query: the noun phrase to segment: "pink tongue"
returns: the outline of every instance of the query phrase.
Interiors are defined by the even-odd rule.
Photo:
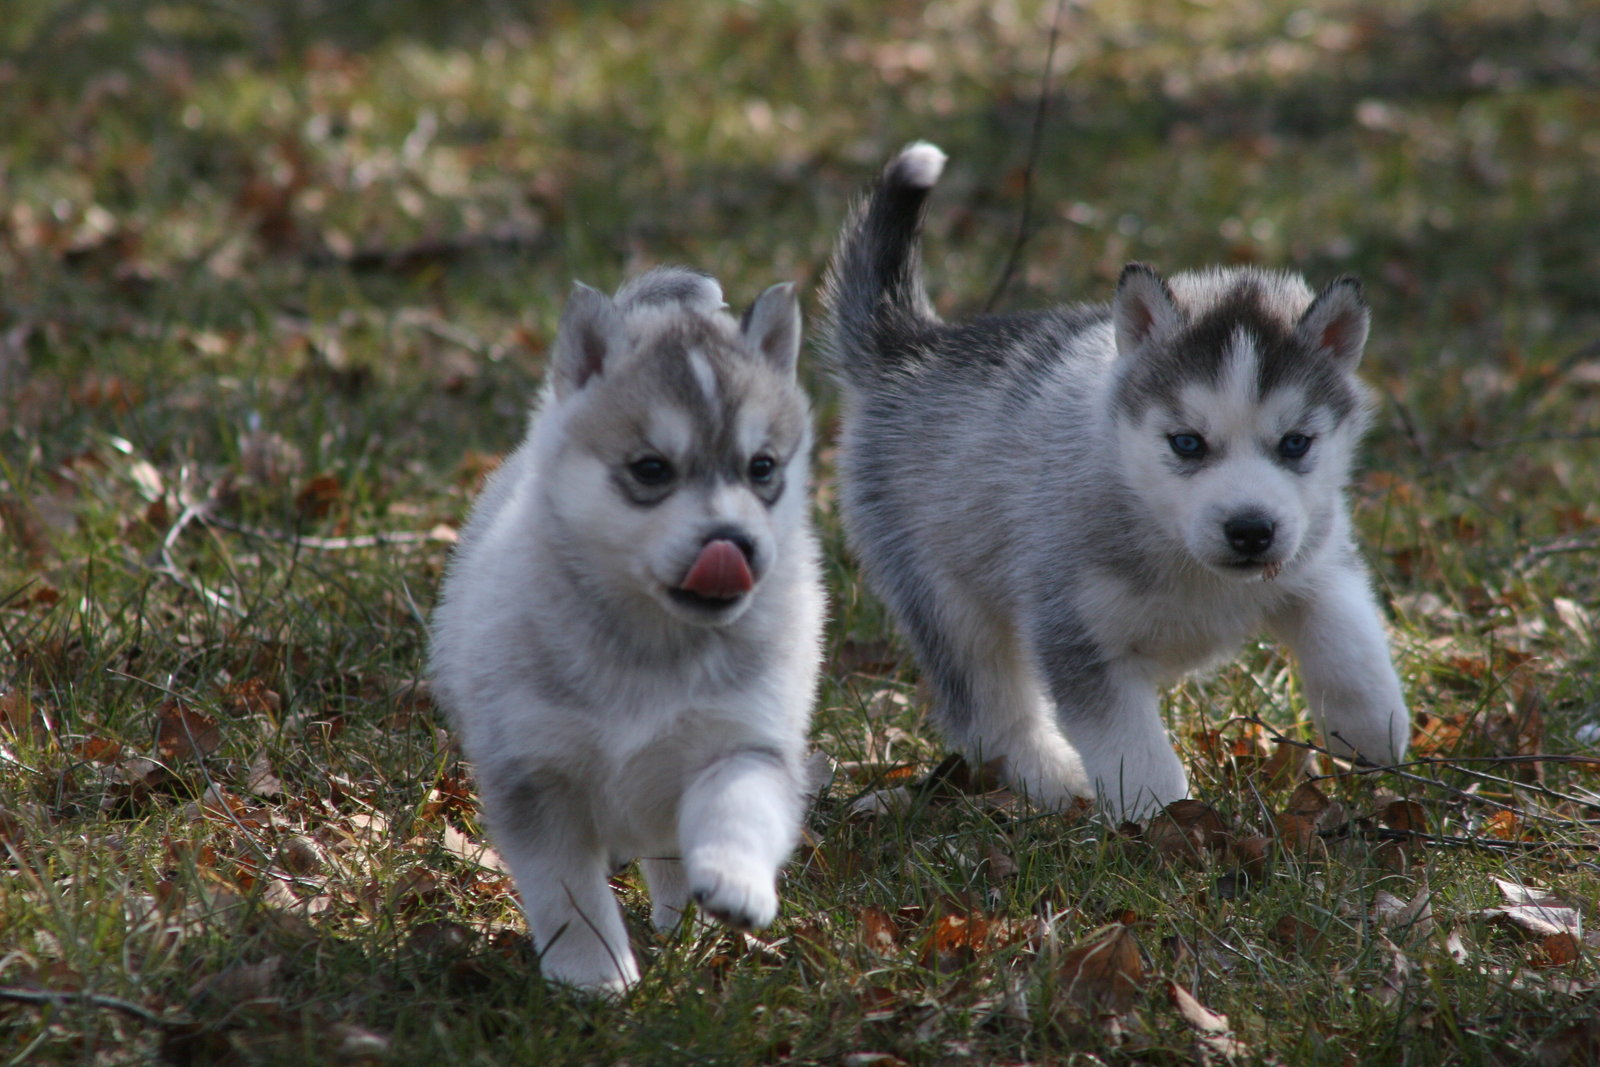
[[[706,544],[684,579],[680,588],[703,597],[718,599],[729,599],[748,592],[753,586],[754,580],[742,551],[732,541],[719,539]]]

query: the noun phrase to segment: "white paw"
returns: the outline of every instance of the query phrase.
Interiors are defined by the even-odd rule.
[[[631,950],[624,948],[614,955],[595,945],[587,946],[592,951],[560,951],[562,945],[558,941],[542,954],[540,963],[541,973],[546,979],[572,987],[589,994],[619,997],[640,979],[639,971]]]
[[[778,904],[774,871],[758,869],[745,861],[723,856],[691,857],[688,861],[690,891],[693,898],[706,913],[731,927],[746,930],[766,927],[776,918]]]
[[[1005,761],[1005,779],[1012,789],[1025,795],[1032,803],[1051,810],[1070,811],[1084,802],[1092,802],[1097,795],[1077,755],[1060,737],[1046,736],[1010,755]]]

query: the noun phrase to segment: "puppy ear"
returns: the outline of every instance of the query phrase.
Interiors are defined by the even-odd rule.
[[[777,370],[786,374],[794,373],[800,347],[801,321],[798,297],[793,283],[781,283],[769,287],[746,312],[741,325],[742,335],[752,351],[762,356]]]
[[[592,378],[602,373],[606,364],[620,349],[623,337],[621,320],[611,299],[601,292],[581,283],[576,283],[561,316],[551,361],[551,371],[557,398],[565,398],[583,387]]]
[[[1353,277],[1345,276],[1335,280],[1320,293],[1302,316],[1295,330],[1296,339],[1314,352],[1323,355],[1348,369],[1353,368],[1360,361],[1369,330],[1370,315],[1359,281]]]
[[[1141,263],[1129,263],[1122,271],[1113,302],[1113,317],[1116,345],[1119,354],[1126,357],[1151,340],[1175,333],[1183,324],[1184,318],[1163,278],[1153,269]]]

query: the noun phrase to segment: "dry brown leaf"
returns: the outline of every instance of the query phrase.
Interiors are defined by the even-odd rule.
[[[73,754],[79,758],[93,762],[110,763],[120,758],[123,748],[121,742],[97,736],[88,736],[74,745],[72,749]]]
[[[990,882],[1000,882],[1012,880],[1020,873],[1020,866],[1009,850],[994,840],[984,841],[979,850],[980,863]]]
[[[204,759],[222,744],[221,731],[214,719],[175,700],[165,701],[158,710],[155,733],[156,748],[161,757],[168,762]]]
[[[231,715],[242,717],[256,715],[275,717],[281,709],[281,697],[260,678],[248,678],[224,685],[220,694],[222,710]]]
[[[1129,1010],[1136,1001],[1145,978],[1140,950],[1132,929],[1120,923],[1101,929],[1065,953],[1058,967],[1061,982],[1060,994],[1065,1001],[1079,1009],[1120,1014]]]
[[[1203,1005],[1186,990],[1175,982],[1168,981],[1167,988],[1169,996],[1183,1021],[1197,1033],[1200,1061],[1204,1064],[1220,1059],[1231,1061],[1249,1053],[1248,1048],[1232,1034],[1227,1016],[1213,1011]]]
[[[1194,866],[1202,866],[1208,854],[1226,849],[1230,841],[1230,837],[1219,814],[1210,806],[1196,800],[1180,800],[1168,805],[1163,811],[1152,817],[1144,833],[1145,839],[1163,858],[1187,863]]]
[[[1422,806],[1415,801],[1399,799],[1390,802],[1381,810],[1379,818],[1383,825],[1391,829],[1404,832],[1423,834],[1427,833],[1427,823],[1426,814]]]
[[[321,873],[326,861],[319,845],[310,838],[299,834],[290,834],[279,840],[279,861],[285,871],[300,876],[311,876]]]
[[[1253,880],[1259,880],[1266,875],[1269,864],[1271,839],[1262,835],[1253,835],[1233,840],[1231,846],[1232,856],[1246,877]]]
[[[1322,843],[1316,832],[1316,823],[1314,817],[1307,815],[1287,812],[1274,815],[1274,834],[1280,846],[1288,850],[1301,853],[1322,851]]]
[[[1192,1028],[1202,1033],[1213,1034],[1225,1033],[1231,1028],[1226,1015],[1213,1012],[1203,1005],[1178,983],[1168,980],[1167,985],[1168,994],[1183,1021]]]
[[[1530,963],[1536,967],[1554,967],[1568,965],[1578,960],[1582,953],[1582,946],[1577,937],[1571,933],[1563,931],[1542,937],[1533,947],[1529,957]]]
[[[190,986],[189,995],[191,999],[210,998],[230,1006],[273,1000],[273,990],[285,962],[283,956],[271,956],[255,962],[234,964],[215,974],[203,977]]]
[[[982,953],[991,948],[991,920],[975,912],[943,915],[934,920],[927,937],[927,946],[922,958],[923,966],[940,973],[951,973],[969,965]]]
[[[1330,808],[1333,803],[1314,783],[1306,782],[1297,787],[1291,795],[1285,809],[1290,814],[1309,818],[1314,826]]]
[[[1409,902],[1383,890],[1376,891],[1369,915],[1374,922],[1401,933],[1424,935],[1432,931],[1433,919],[1431,908],[1432,892],[1425,878],[1419,890]]]
[[[1475,914],[1480,918],[1505,922],[1539,938],[1547,938],[1561,934],[1568,934],[1577,939],[1582,939],[1582,917],[1578,909],[1555,895],[1547,889],[1496,878],[1495,883],[1508,902],[1504,907],[1483,909]]]
[[[21,846],[24,839],[24,823],[18,816],[4,807],[0,807],[0,848],[9,844]]]
[[[296,506],[302,518],[309,520],[318,520],[326,518],[340,501],[343,495],[342,484],[336,475],[325,473],[313,477],[305,483],[296,496]]]
[[[1321,931],[1311,924],[1291,914],[1284,914],[1275,924],[1270,934],[1273,940],[1281,945],[1291,954],[1314,952],[1320,951],[1325,946],[1325,939]]]
[[[21,690],[13,689],[0,693],[0,727],[14,737],[40,739],[49,734],[49,721],[42,709],[36,707],[30,696]]]
[[[253,757],[247,773],[245,787],[248,792],[263,798],[279,798],[285,795],[283,784],[273,771],[269,757],[265,751],[260,751]]]
[[[1396,945],[1385,936],[1380,935],[1377,939],[1378,947],[1389,954],[1391,963],[1388,971],[1375,991],[1376,996],[1380,1003],[1389,1005],[1402,1000],[1417,966]]]
[[[445,850],[471,863],[504,874],[509,874],[509,869],[496,851],[485,841],[473,839],[447,822],[442,834],[441,843]]]
[[[1535,1048],[1535,1062],[1541,1067],[1586,1067],[1600,1062],[1600,1019],[1591,1015],[1541,1040]]]
[[[856,799],[850,806],[849,813],[853,816],[871,817],[900,814],[909,811],[913,803],[913,795],[909,787],[897,786],[889,789],[873,790]]]
[[[866,907],[859,910],[859,940],[863,947],[875,955],[886,957],[893,956],[897,948],[897,930],[891,917],[883,910],[873,907]]]
[[[1484,819],[1483,830],[1488,836],[1504,840],[1514,840],[1522,838],[1522,821],[1515,812],[1508,810],[1500,810],[1492,813]]]
[[[1256,776],[1257,781],[1262,789],[1272,789],[1286,785],[1302,776],[1309,765],[1311,752],[1302,746],[1279,740],[1274,745],[1271,755],[1262,763]]]

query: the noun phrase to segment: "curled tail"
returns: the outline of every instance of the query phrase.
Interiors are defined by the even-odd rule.
[[[924,288],[919,242],[928,195],[940,175],[947,157],[938,147],[924,141],[908,145],[887,165],[875,186],[851,211],[835,247],[823,293],[825,306],[824,347],[833,371],[846,385],[866,385],[896,365],[915,357],[914,337],[937,320]]]

